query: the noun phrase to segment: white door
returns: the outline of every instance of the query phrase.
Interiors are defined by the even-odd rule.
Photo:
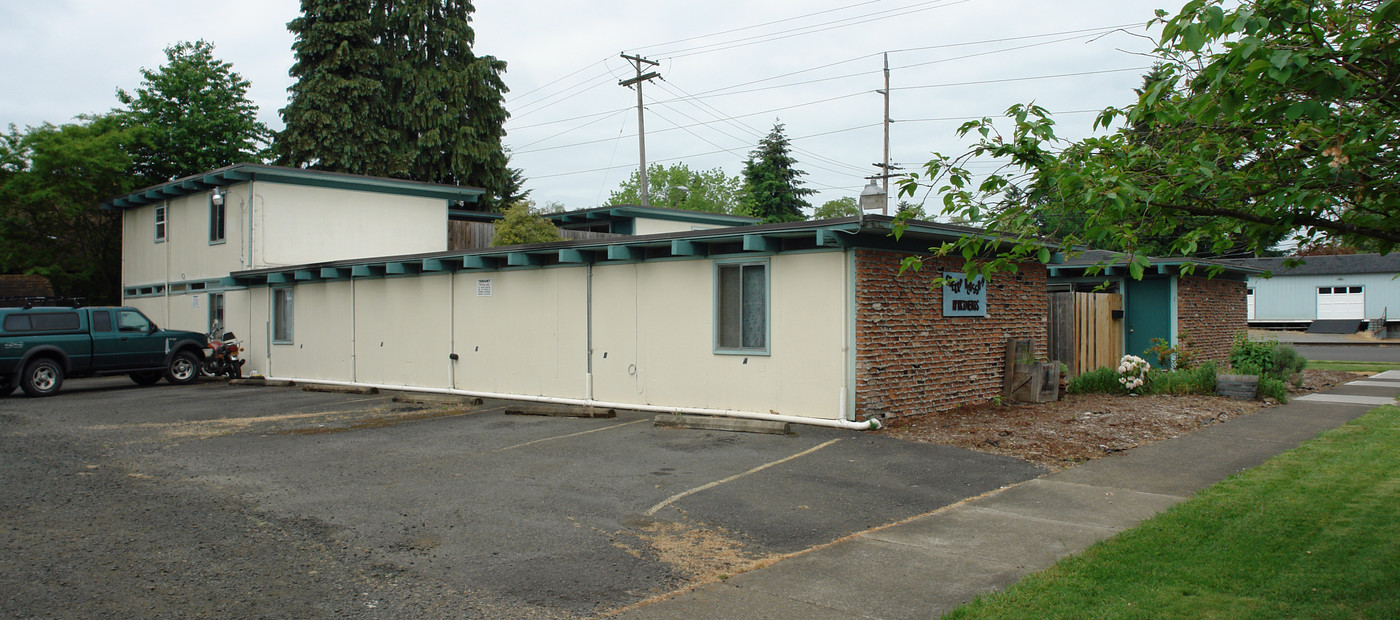
[[[1252,289],[1247,289],[1247,320],[1251,321],[1255,319],[1255,290],[1251,288]]]
[[[1336,287],[1319,287],[1317,297],[1317,320],[1338,319],[1364,319],[1364,291],[1362,286],[1338,286]]]

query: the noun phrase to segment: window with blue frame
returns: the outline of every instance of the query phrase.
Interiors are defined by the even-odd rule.
[[[715,351],[719,353],[764,354],[769,350],[768,306],[769,300],[768,261],[717,263],[715,274]]]

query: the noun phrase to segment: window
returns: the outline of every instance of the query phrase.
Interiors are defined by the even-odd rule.
[[[165,204],[155,206],[155,241],[160,242],[166,240],[167,224],[166,218],[167,212]]]
[[[743,263],[720,263],[716,265],[715,304],[715,351],[722,353],[766,354],[768,350],[768,288],[767,261]]]
[[[222,329],[224,326],[224,293],[210,293],[208,296],[208,319],[210,327],[210,332],[213,333],[217,328]]]
[[[127,309],[118,309],[117,314],[118,331],[123,332],[131,332],[140,333],[152,331],[152,322],[138,311]]]
[[[70,312],[60,313],[44,312],[46,313],[20,314],[12,315],[6,318],[4,324],[5,331],[16,332],[74,331],[80,328],[80,320],[77,313]]]
[[[102,310],[94,310],[91,314],[92,330],[95,332],[111,332],[113,327],[110,311]]]
[[[216,191],[211,193],[209,205],[209,240],[210,244],[225,243],[225,195],[221,192]]]
[[[273,290],[273,342],[280,344],[290,344],[293,340],[293,293],[291,288],[278,288]]]

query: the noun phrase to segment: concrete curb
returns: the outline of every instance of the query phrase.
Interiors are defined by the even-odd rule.
[[[296,385],[295,382],[288,380],[270,380],[258,378],[241,378],[239,379],[230,379],[228,384],[238,386],[273,387],[292,387]]]
[[[332,393],[341,393],[371,395],[380,393],[378,389],[373,387],[344,386],[317,384],[309,384],[302,387],[303,391],[311,392]]]
[[[654,419],[654,426],[658,427],[755,433],[776,434],[787,434],[791,432],[789,423],[772,421],[679,414],[661,414]]]
[[[616,410],[591,407],[546,404],[542,403],[521,403],[508,405],[504,410],[504,415],[516,415],[558,417],[593,418],[616,418]]]

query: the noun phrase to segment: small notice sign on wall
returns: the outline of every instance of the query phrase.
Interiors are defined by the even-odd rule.
[[[484,297],[492,296],[492,280],[488,278],[486,279],[477,279],[476,292],[477,296]]]
[[[943,316],[986,317],[986,290],[985,281],[980,275],[974,279],[970,280],[962,273],[944,272],[943,276],[945,280],[942,290],[943,306]]]

